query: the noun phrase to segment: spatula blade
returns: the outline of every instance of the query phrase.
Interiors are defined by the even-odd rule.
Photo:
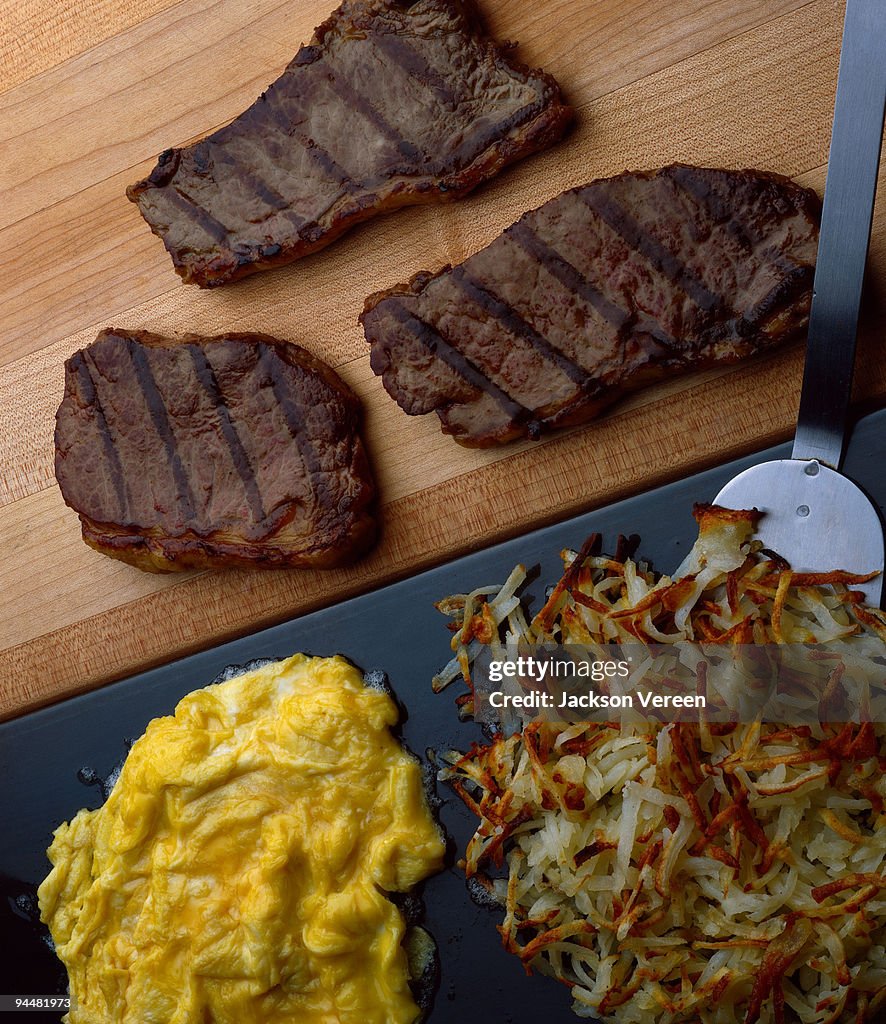
[[[768,462],[748,469],[731,480],[717,495],[714,503],[732,509],[759,509],[763,514],[757,530],[766,547],[787,560],[794,571],[828,572],[837,568],[860,574],[884,570],[883,528],[878,511],[861,489],[845,476],[813,460],[788,459]],[[882,577],[878,576],[869,582],[852,588],[863,593],[867,604],[879,607],[882,594]]]

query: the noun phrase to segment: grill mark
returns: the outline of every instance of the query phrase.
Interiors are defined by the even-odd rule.
[[[621,334],[629,329],[634,319],[632,314],[611,302],[601,291],[594,286],[570,263],[558,252],[546,243],[525,222],[519,222],[506,230],[505,234],[525,251],[532,258],[539,263],[570,291],[578,295],[596,309]]]
[[[346,81],[333,75],[328,83],[346,105],[353,108],[381,134],[394,143],[403,157],[417,166],[426,164],[426,158],[419,148],[401,136],[399,132],[391,126],[382,114],[368,101],[366,97],[358,92]]]
[[[79,382],[87,404],[94,409],[104,451],[106,464],[110,469],[110,474],[120,512],[120,523],[129,519],[129,504],[122,464],[118,450],[113,440],[98,392],[98,386],[87,361],[85,353],[77,353],[74,362]]]
[[[210,160],[215,165],[222,163],[232,170],[236,177],[245,182],[250,191],[257,193],[267,206],[278,212],[288,206],[288,202],[284,197],[233,154],[228,147],[222,144],[212,144],[207,140],[203,145],[199,144],[195,147],[192,158],[198,175],[208,175]]]
[[[207,139],[207,148],[201,156],[199,146],[195,148],[194,161],[199,173],[206,173],[208,167],[206,160],[211,155],[213,164],[222,163],[236,176],[244,180],[270,210],[258,223],[262,223],[269,217],[276,214],[282,215],[291,224],[294,231],[299,232],[307,221],[279,192],[256,174],[233,154],[229,153],[226,145]],[[259,258],[276,256],[281,250],[281,245],[230,241],[240,231],[247,232],[256,228],[256,222],[243,219],[237,227],[228,231],[228,246],[239,257],[244,254]],[[219,178],[212,178],[218,184]]]
[[[460,169],[481,153],[487,150],[498,140],[504,142],[508,133],[523,126],[548,108],[549,100],[542,92],[535,101],[516,110],[505,118],[482,129],[470,132],[467,139],[445,162],[434,162],[432,172],[435,175],[447,174]]]
[[[747,226],[735,217],[735,207],[727,204],[691,167],[673,167],[670,171],[671,180],[699,205],[703,214],[707,215],[718,227],[725,228],[732,238],[747,252],[758,255],[761,268],[768,264],[784,274],[790,281],[802,281],[805,275],[811,280],[813,265],[808,263],[799,263],[784,253],[768,248],[758,252],[758,247],[764,239],[751,237],[747,230]],[[771,312],[772,296],[778,294],[789,295],[791,288],[781,281],[756,307],[759,312],[768,301]],[[755,310],[735,318],[736,330],[741,331],[741,325],[752,322],[752,318],[759,319],[760,315],[754,316]],[[803,210],[795,209],[794,216],[801,217],[805,215]]]
[[[230,152],[226,146],[215,143],[212,150],[212,158],[214,162],[221,160],[230,170],[233,175],[246,182],[249,188],[258,194],[271,211],[259,223],[264,221],[273,214],[280,214],[291,224],[294,231],[299,232],[307,223],[306,218],[296,211],[284,197],[259,177]],[[280,252],[281,247],[262,243],[241,243],[231,245],[232,250],[238,254],[244,252],[261,257],[272,257]],[[239,231],[247,232],[255,229],[255,222],[243,220],[239,225],[229,233],[229,240]],[[199,165],[199,162],[206,168],[205,158],[200,158],[195,150],[194,160],[198,167],[198,173],[206,173]],[[219,179],[212,179],[217,184]]]
[[[514,399],[490,379],[470,360],[432,326],[402,305],[398,299],[392,298],[384,302],[384,307],[390,312],[400,325],[406,328],[416,339],[467,382],[481,392],[494,398],[510,418],[519,423],[532,418],[532,412]]]
[[[295,124],[290,113],[282,102],[279,105],[276,101],[276,89],[264,94],[254,107],[256,111],[256,118],[261,128],[262,114],[264,115],[264,120],[270,127],[275,128],[281,133],[289,137],[294,130]]]
[[[786,253],[782,253],[776,250],[767,249],[762,251],[767,262],[781,271],[789,275],[793,274],[796,270],[801,269],[809,270],[811,273],[815,267],[809,263],[799,262]]]
[[[591,187],[574,193],[580,200],[647,261],[651,267],[688,295],[699,309],[714,314],[726,312],[728,307],[723,297],[710,291],[700,279],[680,260],[662,245],[650,234],[615,200],[604,194],[603,189]]]
[[[409,75],[418,80],[421,85],[435,93],[441,102],[451,107],[457,106],[461,99],[461,92],[455,92],[450,84],[428,61],[423,54],[402,37],[386,32],[377,32],[370,37],[373,44]]]
[[[229,236],[229,231],[224,225],[210,214],[205,208],[185,194],[174,183],[160,189],[168,200],[185,216],[196,222],[216,243],[221,244],[226,242]]]
[[[275,95],[270,98],[265,97],[263,109],[274,128],[289,138],[299,143],[330,180],[349,192],[357,191],[359,187],[350,174],[340,166],[326,149],[319,145],[302,130],[297,128],[298,118],[303,121],[304,108],[300,107],[291,111],[287,110],[285,103],[277,103]],[[310,102],[311,96],[304,97],[303,92],[314,92],[314,88],[304,90],[293,100],[300,100],[306,105]],[[283,95],[282,100],[289,98]]]
[[[305,428],[303,410],[292,391],[288,387],[273,360],[272,354],[266,346],[260,346],[261,350],[258,363],[268,375],[275,399],[282,412],[290,433],[298,448],[301,459],[308,475],[310,485],[320,506],[327,510],[331,509],[335,502],[319,459]]]
[[[265,513],[254,470],[229,411],[223,400],[216,375],[205,353],[199,346],[188,345],[198,380],[208,395],[218,416],[222,432],[234,466],[242,483],[253,518],[258,525],[265,521]]]
[[[803,291],[811,288],[814,276],[814,267],[805,265],[795,265],[770,291],[759,303],[735,321],[734,328],[737,335],[743,337],[757,333],[763,321],[771,318],[778,310],[787,308],[798,296]]]
[[[345,191],[352,194],[362,190],[362,186],[347,171],[343,169],[326,149],[307,136],[305,132],[297,131],[291,136],[296,140],[307,150],[308,154],[320,167],[330,180],[334,181]]]
[[[768,248],[758,253],[757,246],[765,239],[751,237],[742,223],[735,216],[736,206],[729,206],[726,201],[715,194],[692,169],[678,166],[671,168],[671,179],[675,185],[696,202],[702,213],[735,239],[745,251],[760,256],[760,270],[768,265],[774,266],[778,271],[793,277],[798,270],[809,269],[812,265],[799,263],[784,253]],[[805,216],[805,212],[797,207],[793,214],[798,217]],[[747,318],[746,313],[738,322]]]
[[[547,359],[555,364],[567,377],[580,386],[588,384],[588,374],[581,366],[554,346],[530,324],[509,304],[491,292],[488,285],[480,282],[465,271],[462,265],[452,268],[451,276],[468,298],[497,320],[509,331],[527,342]]]
[[[374,181],[356,181],[339,165],[326,149],[318,144],[301,131],[295,131],[291,137],[303,146],[311,159],[318,164],[329,180],[336,182],[339,192],[329,200],[323,210],[317,213],[316,218],[310,221],[302,217],[296,227],[297,233],[302,240],[312,243],[323,237],[329,228],[320,222],[344,196],[359,196],[358,203],[365,203],[374,185],[384,180],[383,176]]]
[[[716,195],[713,190],[693,168],[676,166],[670,169],[671,180],[700,206],[703,212],[718,226],[726,228],[727,232],[734,237],[745,250],[752,251],[754,247],[754,240],[748,235],[744,225],[735,218],[736,207],[727,203],[726,200]]]
[[[141,346],[129,337],[125,339],[137,382],[141,390],[155,429],[165,449],[176,487],[176,499],[187,520],[193,525],[196,519],[195,504],[188,477],[180,458],[164,401],[155,381],[148,359]]]

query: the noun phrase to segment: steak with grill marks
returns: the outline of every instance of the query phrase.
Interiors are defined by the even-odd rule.
[[[79,513],[84,541],[98,550],[149,571],[238,566],[252,567],[335,566],[354,559],[373,542],[376,531],[373,511],[375,488],[359,430],[361,414],[359,401],[332,369],[300,347],[260,334],[232,334],[209,338],[190,336],[175,341],[146,332],[107,329],[88,347],[74,354],[66,363],[65,393],[55,422],[56,476],[66,502]]]
[[[821,205],[815,193],[775,174],[673,165],[657,171],[624,174],[570,190],[527,214],[484,249],[456,267],[416,275],[409,283],[368,297],[361,319],[371,350],[371,365],[390,395],[412,416],[437,411],[444,430],[465,446],[489,446],[588,421],[623,394],[663,376],[737,360],[806,334]]]
[[[209,288],[320,250],[355,224],[383,211],[406,205],[459,198],[515,160],[550,145],[563,134],[573,115],[551,76],[524,67],[485,35],[469,0],[348,0],[331,15],[266,92],[235,121],[192,146],[164,151],[151,175],[126,191],[170,253],[177,271],[185,281]]]

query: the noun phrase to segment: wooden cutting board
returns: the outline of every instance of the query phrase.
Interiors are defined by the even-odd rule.
[[[459,554],[785,439],[795,419],[802,360],[799,347],[749,364],[669,382],[642,392],[596,424],[545,441],[492,452],[465,451],[440,433],[436,418],[405,418],[373,375],[356,317],[366,294],[473,253],[527,209],[593,177],[675,161],[771,169],[823,189],[843,11],[836,0],[478,0],[495,36],[518,41],[522,60],[554,73],[577,112],[577,128],[561,146],[518,165],[459,205],[403,211],[365,226],[317,257],[208,294],[180,283],[162,246],[124,196],[124,186],[149,172],[160,150],[201,136],[236,116],[272,81],[331,8],[326,0],[0,0],[0,603],[0,717],[9,716],[341,599]],[[62,392],[64,359],[107,325],[212,334],[229,329],[265,331],[298,342],[330,362],[363,398],[367,412],[367,436],[382,494],[383,537],[375,552],[351,569],[331,572],[210,572],[154,577],[103,557],[81,543],[77,516],[63,505],[53,477],[52,420]],[[857,386],[858,407],[884,403],[886,367],[879,339],[886,309],[886,201],[881,201],[875,219]]]

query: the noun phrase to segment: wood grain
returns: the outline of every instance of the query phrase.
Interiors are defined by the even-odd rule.
[[[407,419],[387,397],[371,371],[356,316],[367,293],[464,257],[488,242],[526,209],[593,177],[680,160],[732,167],[760,165],[823,189],[842,12],[840,0],[732,2],[728,0],[552,0],[481,0],[487,23],[499,37],[520,39],[520,56],[555,73],[579,113],[576,129],[564,144],[514,168],[460,205],[406,211],[377,221],[303,262],[208,294],[182,285],[123,190],[151,167],[158,150],[200,136],[234,116],[275,76],[329,9],[314,0],[201,0],[133,5],[108,0],[50,22],[65,40],[35,42],[32,66],[3,38],[19,82],[0,94],[0,437],[0,717],[7,716],[324,605],[479,547],[787,438],[794,421],[803,353],[797,348],[750,364],[666,382],[631,398],[598,423],[545,441],[491,452],[467,451],[441,435],[435,418]],[[95,554],[81,543],[76,515],[65,508],[53,481],[52,419],[61,394],[63,360],[113,322],[163,331],[264,330],[300,342],[335,366],[365,401],[367,437],[383,496],[383,536],[378,548],[354,568],[333,572],[239,572],[153,577]],[[886,398],[886,370],[875,336],[886,293],[886,215],[881,202],[876,212],[857,402],[875,404]],[[105,27],[88,24],[96,6],[109,11]]]
[[[123,31],[175,4],[179,0],[128,0],[124,3],[109,3],[104,0],[22,0],[0,0],[0,25],[4,26],[0,38],[0,65],[4,70],[0,85],[0,92],[8,90]]]

